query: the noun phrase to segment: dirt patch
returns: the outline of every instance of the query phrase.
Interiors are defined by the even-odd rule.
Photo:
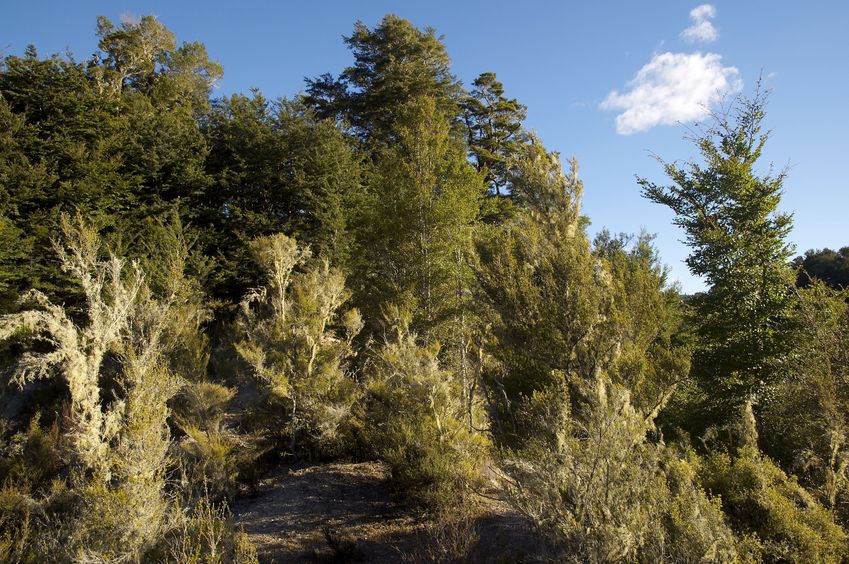
[[[263,562],[284,562],[311,561],[332,556],[332,551],[327,541],[327,533],[341,544],[354,543],[356,555],[369,562],[397,562],[402,552],[409,549],[422,525],[410,511],[392,498],[386,470],[381,464],[372,462],[355,464],[327,464],[308,466],[285,467],[261,481],[256,496],[239,500],[232,507],[236,524],[242,527],[254,543]]]
[[[540,543],[526,522],[503,503],[492,501],[472,519],[457,526],[452,523],[444,525],[401,502],[392,495],[386,468],[379,462],[339,463],[281,467],[261,481],[255,496],[238,500],[232,508],[236,525],[242,527],[256,547],[261,561],[272,563],[331,561],[344,562],[353,561],[385,563],[445,560],[438,551],[455,543],[469,548],[469,560],[480,562],[540,562]]]

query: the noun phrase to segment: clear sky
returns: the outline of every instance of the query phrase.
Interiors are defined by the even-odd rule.
[[[791,239],[800,253],[810,248],[849,246],[849,183],[844,168],[849,149],[849,1],[718,0],[707,4],[680,0],[507,2],[466,0],[413,2],[362,0],[309,2],[57,1],[17,0],[4,7],[0,28],[0,52],[20,55],[27,44],[34,44],[42,55],[69,50],[81,61],[96,50],[95,19],[102,14],[113,20],[154,13],[180,40],[201,41],[226,70],[215,96],[257,88],[268,97],[291,96],[303,90],[303,78],[342,70],[352,59],[341,38],[350,33],[357,18],[372,27],[386,13],[394,13],[442,34],[457,75],[467,85],[482,71],[495,71],[508,93],[529,107],[527,125],[536,130],[548,147],[578,158],[585,185],[584,212],[592,220],[591,233],[605,227],[614,232],[653,232],[662,257],[687,292],[703,288],[701,282],[687,273],[682,233],[672,225],[670,212],[641,198],[635,174],[660,182],[665,179],[652,153],[671,161],[697,158],[695,147],[683,139],[687,125],[723,91],[751,94],[759,75],[771,91],[766,124],[773,132],[760,170],[789,166],[782,208],[795,214]]]

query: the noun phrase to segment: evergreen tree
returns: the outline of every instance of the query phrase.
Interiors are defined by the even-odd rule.
[[[6,57],[0,69],[0,113],[10,128],[4,129],[0,160],[0,191],[4,196],[5,234],[13,238],[10,246],[24,251],[23,256],[10,255],[1,267],[7,274],[15,293],[34,287],[64,301],[76,302],[68,296],[74,293],[72,282],[62,274],[53,259],[51,239],[58,230],[60,211],[78,209],[92,222],[102,227],[114,225],[113,214],[129,207],[130,180],[120,173],[122,148],[121,120],[109,103],[99,95],[83,66],[73,61],[55,57],[40,59],[34,48],[29,48],[23,57]]]
[[[207,180],[203,167],[207,147],[197,125],[197,113],[203,110],[210,83],[200,89],[182,87],[188,76],[220,76],[220,68],[206,60],[199,45],[173,49],[173,35],[151,17],[138,24],[125,24],[118,33],[106,20],[99,20],[104,56],[83,64],[56,56],[41,60],[31,47],[23,57],[6,57],[0,69],[0,117],[10,124],[0,145],[0,194],[4,194],[2,236],[15,238],[13,247],[27,251],[24,257],[12,253],[0,267],[16,292],[32,286],[73,305],[77,300],[73,286],[50,258],[51,238],[57,230],[62,211],[80,211],[124,254],[133,254],[142,244],[134,227],[143,220],[174,208],[189,217],[188,198],[205,189]]]
[[[451,131],[449,116],[440,111],[435,100],[424,96],[405,105],[394,130],[396,142],[376,154],[374,169],[369,178],[362,215],[359,219],[359,262],[355,291],[368,319],[381,319],[380,308],[391,303],[413,314],[412,328],[426,339],[447,337],[450,323],[460,315],[464,304],[468,301],[471,272],[468,265],[473,231],[484,190],[480,177],[466,159],[463,144]]]
[[[344,70],[337,80],[327,74],[307,82],[307,103],[314,105],[320,115],[346,120],[361,138],[379,142],[386,142],[393,138],[394,125],[401,115],[404,107],[414,99],[428,97],[433,100],[437,111],[452,121],[458,117],[461,88],[456,78],[450,71],[450,60],[443,45],[433,29],[419,30],[408,21],[393,15],[386,15],[372,31],[358,20],[351,36],[344,39],[354,56],[354,64]]]
[[[674,223],[684,229],[692,252],[686,261],[692,273],[704,277],[709,287],[707,292],[693,299],[697,340],[693,360],[693,375],[707,393],[707,408],[721,417],[727,417],[735,407],[755,398],[764,385],[774,382],[781,377],[780,364],[788,352],[790,330],[789,315],[793,306],[793,274],[787,265],[793,249],[785,239],[791,228],[791,216],[777,211],[785,173],[757,177],[754,168],[768,138],[762,131],[765,97],[759,93],[754,99],[739,98],[734,108],[716,117],[715,124],[695,140],[705,164],[689,163],[685,168],[673,163],[662,163],[674,185],[661,186],[644,179],[639,180],[646,197],[671,209],[675,214]]]
[[[478,170],[485,173],[485,180],[492,194],[501,196],[509,181],[509,168],[511,161],[517,157],[524,135],[522,124],[526,116],[526,108],[515,99],[505,98],[503,85],[496,78],[495,73],[488,72],[480,75],[473,83],[474,88],[463,101],[464,119],[467,128],[469,149],[475,160]]]

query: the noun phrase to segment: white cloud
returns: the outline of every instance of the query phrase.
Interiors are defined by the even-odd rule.
[[[709,4],[703,4],[695,8],[690,11],[690,18],[693,24],[680,33],[680,37],[684,40],[690,42],[710,42],[715,41],[718,37],[718,32],[709,20],[715,18],[716,14],[715,7]]]
[[[626,92],[611,91],[600,107],[607,110],[624,110],[616,119],[617,133],[625,135],[646,130],[658,125],[667,125],[695,120],[705,117],[709,111],[709,107],[717,102],[726,94],[738,91],[743,87],[738,69],[732,66],[722,67],[720,54],[695,52],[691,54],[666,52],[654,55],[651,61],[640,69],[632,80],[628,83]]]
[[[694,22],[698,22],[707,19],[715,18],[716,14],[716,10],[714,6],[709,4],[703,4],[691,10],[690,17]]]

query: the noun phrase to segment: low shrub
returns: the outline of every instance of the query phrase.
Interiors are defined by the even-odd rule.
[[[695,473],[687,459],[647,440],[647,434],[652,428],[652,419],[631,406],[628,390],[612,382],[602,373],[594,382],[559,374],[559,383],[535,393],[524,405],[518,418],[530,436],[523,448],[505,453],[504,469],[511,481],[508,488],[511,503],[553,541],[565,561],[584,562],[639,561],[695,561],[726,562],[735,558],[734,538],[724,521],[717,502],[700,490],[694,482]]]
[[[792,478],[788,476],[768,458],[752,447],[744,447],[735,454],[717,453],[710,455],[699,468],[699,476],[704,489],[721,498],[722,507],[732,526],[742,537],[747,551],[755,558],[769,562],[839,562],[847,559],[847,534],[835,523],[832,515]]]
[[[454,375],[440,367],[438,345],[419,346],[414,335],[401,328],[395,340],[387,343],[379,352],[373,364],[373,372],[367,388],[369,397],[362,432],[366,442],[377,456],[389,464],[394,484],[412,499],[432,507],[445,507],[462,503],[470,491],[482,482],[482,470],[490,444],[487,438],[470,427],[461,396],[460,384]]]

